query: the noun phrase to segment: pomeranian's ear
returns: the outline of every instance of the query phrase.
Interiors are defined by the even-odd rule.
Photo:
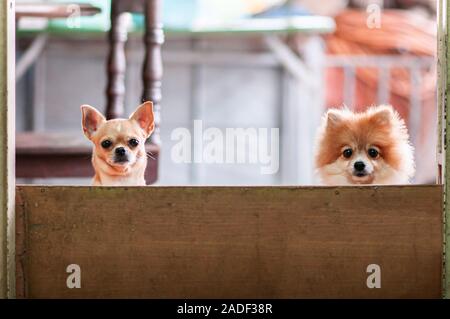
[[[390,125],[392,119],[395,115],[395,112],[392,106],[388,105],[381,105],[374,108],[373,107],[372,113],[373,111],[372,117],[376,122],[378,125],[383,126]]]
[[[92,136],[98,129],[106,120],[104,116],[97,110],[93,107],[88,105],[83,105],[81,106],[82,118],[82,125],[83,131],[85,135],[90,140]]]
[[[149,101],[146,101],[136,109],[136,110],[129,118],[130,120],[134,120],[138,122],[139,125],[145,133],[147,138],[150,136],[154,129],[154,122],[153,103]]]
[[[341,124],[343,120],[343,116],[341,111],[338,109],[329,109],[326,114],[327,124],[328,127],[333,127],[337,126]]]

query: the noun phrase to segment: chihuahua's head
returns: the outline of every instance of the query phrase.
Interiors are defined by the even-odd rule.
[[[409,137],[404,122],[390,105],[375,106],[362,113],[354,113],[347,109],[330,109],[324,117],[318,136],[316,144],[316,154],[315,163],[323,183],[330,185],[361,184],[395,184],[408,183],[414,172],[413,149],[409,142]]]
[[[153,107],[151,102],[145,102],[137,108],[135,112],[127,119],[115,119],[107,121],[103,115],[92,106],[86,105],[81,105],[82,117],[82,126],[84,134],[94,144],[93,157],[94,163],[97,163],[106,174],[113,175],[121,175],[130,171],[139,162],[146,162],[146,158],[145,141],[151,134],[154,128],[154,122]],[[99,168],[94,166],[96,170]]]

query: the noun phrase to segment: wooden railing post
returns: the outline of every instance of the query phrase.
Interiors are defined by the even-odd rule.
[[[155,129],[151,138],[153,143],[160,145],[160,104],[162,96],[161,91],[161,87],[163,71],[163,67],[161,53],[161,46],[164,41],[164,37],[162,21],[162,0],[145,0],[144,12],[145,20],[145,31],[144,35],[145,53],[144,63],[142,76],[143,78],[143,88],[142,101],[152,101],[155,115]]]
[[[15,234],[14,215],[15,193],[15,147],[14,143],[15,129],[15,75],[15,9],[13,0],[0,1],[0,298],[15,297],[15,271],[14,262]]]
[[[127,14],[121,10],[120,6],[124,2],[116,1],[111,1],[111,28],[109,32],[109,46],[110,44],[107,66],[107,88],[106,92],[107,100],[106,110],[105,111],[107,119],[119,118],[124,116],[125,77],[126,67],[125,47],[128,34],[127,26],[129,18]]]

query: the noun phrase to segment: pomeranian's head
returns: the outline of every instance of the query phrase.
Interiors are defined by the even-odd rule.
[[[329,185],[368,184],[407,184],[414,174],[413,148],[409,142],[409,138],[405,124],[396,111],[390,105],[374,106],[361,113],[354,113],[347,109],[331,109],[325,114],[318,132],[316,144],[315,164],[322,182]]]

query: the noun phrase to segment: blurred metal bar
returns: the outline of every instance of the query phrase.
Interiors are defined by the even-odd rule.
[[[178,64],[194,64],[228,66],[251,67],[257,66],[274,67],[278,67],[280,64],[275,56],[270,53],[235,53],[219,52],[203,50],[194,51],[192,50],[179,50],[175,51],[169,50],[164,51],[163,60],[165,63]]]
[[[275,36],[266,36],[264,38],[265,42],[268,47],[276,57],[284,68],[288,71],[294,76],[301,81],[303,85],[310,86],[311,84],[308,78],[308,69],[299,56],[294,53],[292,49],[277,37]]]
[[[48,38],[47,34],[39,34],[33,41],[27,49],[23,54],[21,58],[17,61],[16,66],[16,75],[15,77],[17,83],[21,78],[29,68],[37,59],[40,55],[45,47]]]
[[[342,67],[348,65],[359,67],[385,67],[389,68],[398,67],[405,67],[410,68],[415,67],[424,68],[428,68],[435,63],[434,57],[425,57],[403,56],[386,55],[376,56],[352,55],[338,56],[328,55],[325,62],[327,67]]]
[[[191,64],[190,77],[190,90],[191,94],[189,103],[191,124],[190,130],[195,135],[195,121],[204,119],[202,99],[203,75],[204,68],[202,62],[198,61]],[[192,163],[190,166],[190,179],[193,185],[199,185],[201,181],[202,168],[196,160],[197,158],[201,159],[203,155],[203,149],[202,145],[196,145],[196,139],[193,139],[191,146],[191,153]],[[195,56],[197,50],[201,50],[204,43],[201,39],[195,38],[191,38],[191,49]]]
[[[343,66],[344,72],[344,102],[347,107],[352,110],[354,109],[355,105],[354,106],[356,87],[356,68],[352,66]]]
[[[390,69],[386,67],[380,67],[379,72],[378,83],[378,87],[377,98],[378,104],[388,104],[390,99]]]
[[[409,124],[409,130],[411,137],[412,144],[417,146],[418,138],[420,132],[422,112],[421,103],[421,69],[417,66],[415,66],[410,69],[410,78],[411,90],[410,101]]]

